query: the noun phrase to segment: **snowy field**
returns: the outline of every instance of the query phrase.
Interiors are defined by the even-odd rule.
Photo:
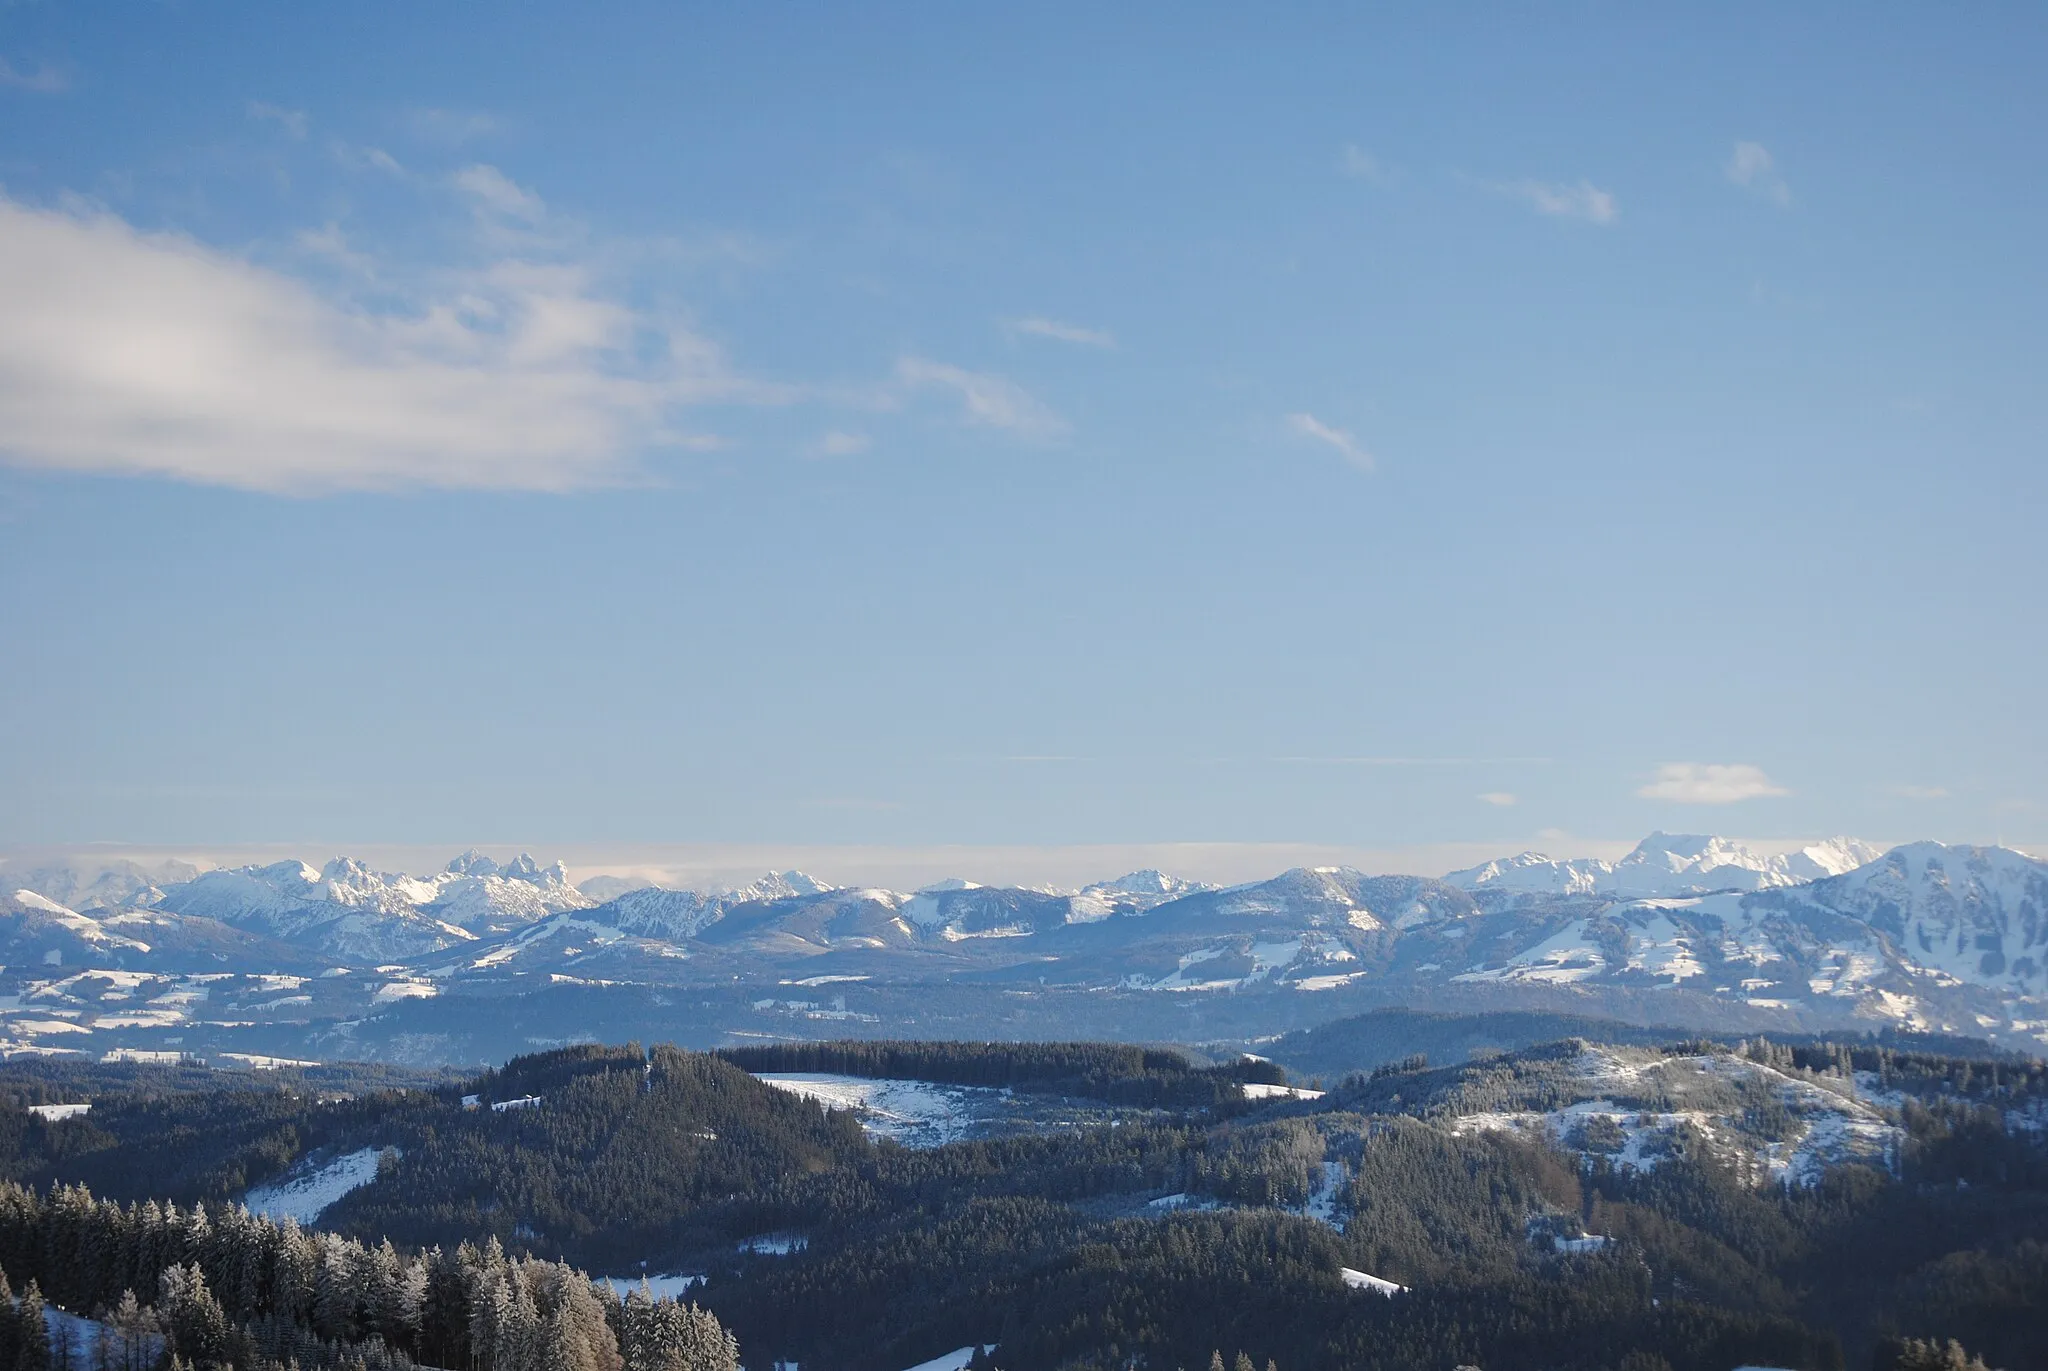
[[[963,1371],[978,1349],[973,1346],[961,1348],[908,1369],[908,1371]]]
[[[671,1273],[656,1275],[599,1277],[623,1299],[644,1288],[655,1299],[685,1299],[689,1290],[706,1281],[706,1275],[699,1273]]]
[[[1281,1098],[1303,1100],[1319,1099],[1325,1095],[1323,1091],[1301,1087],[1245,1081],[1239,1088],[1248,1100],[1260,1100]]]
[[[1340,1275],[1348,1289],[1369,1290],[1387,1297],[1406,1292],[1409,1288],[1352,1268],[1340,1268]]]
[[[822,1073],[765,1073],[757,1078],[779,1089],[814,1100],[828,1108],[853,1111],[870,1138],[891,1140],[911,1148],[931,1148],[954,1142],[1103,1123],[1131,1113],[1088,1102],[1014,1093],[1004,1089],[901,1080],[883,1080]]]
[[[251,1189],[242,1201],[250,1211],[281,1221],[288,1217],[305,1226],[316,1221],[320,1213],[347,1194],[374,1180],[383,1153],[397,1149],[367,1148],[309,1166],[305,1160],[277,1180]]]

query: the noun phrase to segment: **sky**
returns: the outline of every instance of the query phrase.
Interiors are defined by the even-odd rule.
[[[0,845],[863,845],[895,851],[1208,844],[1588,850],[1652,830],[2036,843],[2048,838],[2044,620],[2048,325],[2048,12],[2037,7],[1213,6],[336,6],[0,4]]]

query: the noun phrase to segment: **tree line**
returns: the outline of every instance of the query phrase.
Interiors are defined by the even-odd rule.
[[[397,1371],[428,1365],[467,1371],[738,1371],[737,1345],[712,1314],[694,1305],[634,1292],[622,1300],[609,1283],[592,1281],[566,1264],[508,1255],[496,1241],[402,1253],[387,1240],[374,1245],[257,1216],[238,1206],[115,1203],[96,1199],[81,1185],[40,1192],[0,1183],[0,1278],[28,1283],[11,1322],[0,1316],[0,1355],[12,1340],[18,1371],[45,1371],[60,1364],[97,1371],[139,1371],[166,1354],[191,1367],[270,1371],[289,1365]],[[24,1311],[45,1298],[100,1321],[104,1330],[83,1359],[36,1336]]]

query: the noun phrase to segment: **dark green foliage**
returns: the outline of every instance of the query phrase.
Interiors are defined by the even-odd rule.
[[[597,1045],[521,1058],[464,1085],[330,1101],[276,1089],[188,1105],[169,1095],[129,1099],[52,1129],[98,1130],[93,1147],[33,1150],[38,1176],[68,1179],[88,1167],[129,1187],[118,1210],[64,1187],[41,1199],[0,1188],[0,1267],[76,1308],[121,1308],[135,1339],[163,1336],[184,1360],[405,1369],[407,1359],[471,1371],[520,1371],[529,1354],[584,1371],[611,1371],[589,1315],[595,1307],[628,1371],[657,1362],[656,1345],[718,1360],[724,1334],[700,1312],[619,1301],[564,1274],[563,1257],[601,1269],[704,1270],[703,1303],[739,1335],[753,1366],[794,1358],[811,1371],[895,1371],[957,1347],[997,1343],[977,1364],[1014,1371],[1093,1367],[1234,1365],[1439,1371],[1460,1363],[1501,1371],[1718,1371],[1748,1363],[1830,1371],[1953,1339],[1995,1368],[2048,1365],[2048,1177],[2040,1144],[1999,1112],[2033,1098],[2032,1074],[2010,1064],[1873,1056],[1906,1080],[1904,1176],[1842,1165],[1811,1190],[1781,1188],[1681,1137],[1653,1172],[1622,1171],[1502,1134],[1451,1132],[1452,1115],[1480,1108],[1546,1108],[1572,1097],[1576,1043],[1442,1068],[1399,1059],[1318,1101],[1210,1109],[1204,1087],[1113,1127],[1080,1127],[917,1151],[867,1140],[853,1119],[753,1081],[733,1059],[755,1066],[1164,1099],[1190,1082],[1231,1082],[1257,1064],[1215,1070],[1132,1047],[844,1043],[717,1056]],[[266,1226],[228,1209],[161,1205],[152,1167],[200,1199],[286,1127],[296,1150],[394,1145],[404,1156],[322,1216],[323,1234]],[[1743,1044],[1751,1057],[1836,1090],[1861,1057]],[[1736,1079],[1700,1084],[1755,1137],[1771,1127],[1769,1096]],[[786,1257],[737,1252],[741,1237],[800,1232],[809,1247]],[[1345,1266],[1412,1287],[1392,1299],[1344,1285]],[[1347,1220],[1342,1232],[1288,1210],[1335,1197]],[[464,1092],[492,1101],[539,1095],[535,1110],[464,1110]],[[1551,1239],[1585,1231],[1610,1239],[1599,1252],[1561,1253]],[[1197,1208],[1171,1214],[1149,1202],[1179,1193]]]
[[[139,1371],[169,1357],[173,1366],[269,1371],[282,1365],[406,1371],[423,1361],[484,1371],[737,1371],[737,1347],[713,1316],[693,1306],[635,1296],[624,1301],[565,1265],[508,1257],[495,1242],[401,1256],[388,1242],[374,1246],[252,1217],[245,1210],[113,1205],[72,1186],[41,1195],[0,1183],[0,1360],[14,1371],[49,1371],[39,1283],[63,1304],[99,1317],[108,1364]],[[10,1272],[28,1281],[20,1301],[5,1300]],[[136,1300],[136,1287],[153,1291],[154,1307]]]

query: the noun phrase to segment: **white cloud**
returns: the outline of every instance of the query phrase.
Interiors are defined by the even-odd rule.
[[[303,139],[307,136],[309,125],[308,115],[303,111],[291,109],[267,102],[252,100],[247,105],[248,116],[260,122],[274,123],[293,139]]]
[[[1792,197],[1789,187],[1777,170],[1773,155],[1760,144],[1750,141],[1738,141],[1723,169],[1727,178],[1732,184],[1764,197],[1781,206],[1789,205]]]
[[[814,452],[821,456],[843,456],[856,455],[867,451],[872,444],[867,435],[835,430],[824,434],[815,445]]]
[[[1373,471],[1375,466],[1374,456],[1357,442],[1350,432],[1327,425],[1305,411],[1287,415],[1286,422],[1291,430],[1302,436],[1322,443],[1336,450],[1350,463],[1362,470]]]
[[[302,230],[294,240],[300,249],[310,255],[346,268],[351,272],[372,279],[376,274],[375,265],[366,254],[356,251],[350,244],[346,233],[336,224],[331,221],[318,230]]]
[[[712,401],[783,398],[735,377],[709,342],[600,295],[584,267],[509,260],[477,267],[401,313],[328,300],[289,276],[175,235],[143,233],[111,214],[32,208],[0,197],[0,457],[19,465],[59,470],[143,474],[282,493],[437,486],[555,490],[637,479],[644,451],[709,443],[674,426],[680,408]],[[538,197],[477,168],[464,188],[507,214],[538,213]],[[1001,412],[1001,391],[982,403]],[[308,247],[342,246],[318,236]]]
[[[350,144],[341,140],[334,140],[328,145],[337,162],[350,170],[373,169],[402,180],[413,180],[412,176],[402,164],[386,150],[374,146]]]
[[[1619,217],[1618,201],[1612,193],[1598,188],[1583,179],[1575,185],[1524,180],[1517,182],[1496,184],[1493,188],[1500,192],[1523,200],[1544,215],[1577,220],[1601,226],[1611,226]]]
[[[468,196],[479,213],[535,224],[545,217],[546,207],[540,196],[514,182],[496,167],[486,164],[476,164],[458,171],[452,178],[454,186]]]
[[[1064,432],[1066,426],[1058,416],[1025,390],[1004,378],[916,357],[900,358],[896,371],[898,382],[913,389],[936,387],[952,391],[961,401],[963,417],[970,424],[1003,429],[1026,437],[1048,437]]]
[[[0,58],[0,86],[35,93],[51,94],[60,93],[70,88],[68,76],[61,70],[48,64],[42,64],[32,72],[17,68],[4,58]]]
[[[1484,792],[1475,797],[1482,802],[1495,807],[1512,807],[1519,803],[1518,796],[1508,792]]]
[[[1339,169],[1342,175],[1376,184],[1385,185],[1392,177],[1391,169],[1369,152],[1354,144],[1346,144],[1339,161]]]
[[[499,124],[493,116],[481,112],[430,108],[418,108],[408,112],[405,122],[414,136],[424,141],[455,147],[497,131]]]
[[[1789,791],[1771,781],[1761,768],[1748,764],[1725,764],[1672,763],[1659,766],[1655,780],[1638,789],[1637,796],[1644,798],[1694,804],[1728,804],[1756,798],[1787,795]]]
[[[1032,316],[1006,321],[1005,327],[1008,331],[1082,345],[1106,349],[1115,347],[1115,340],[1109,332],[1064,323],[1038,316]]]

